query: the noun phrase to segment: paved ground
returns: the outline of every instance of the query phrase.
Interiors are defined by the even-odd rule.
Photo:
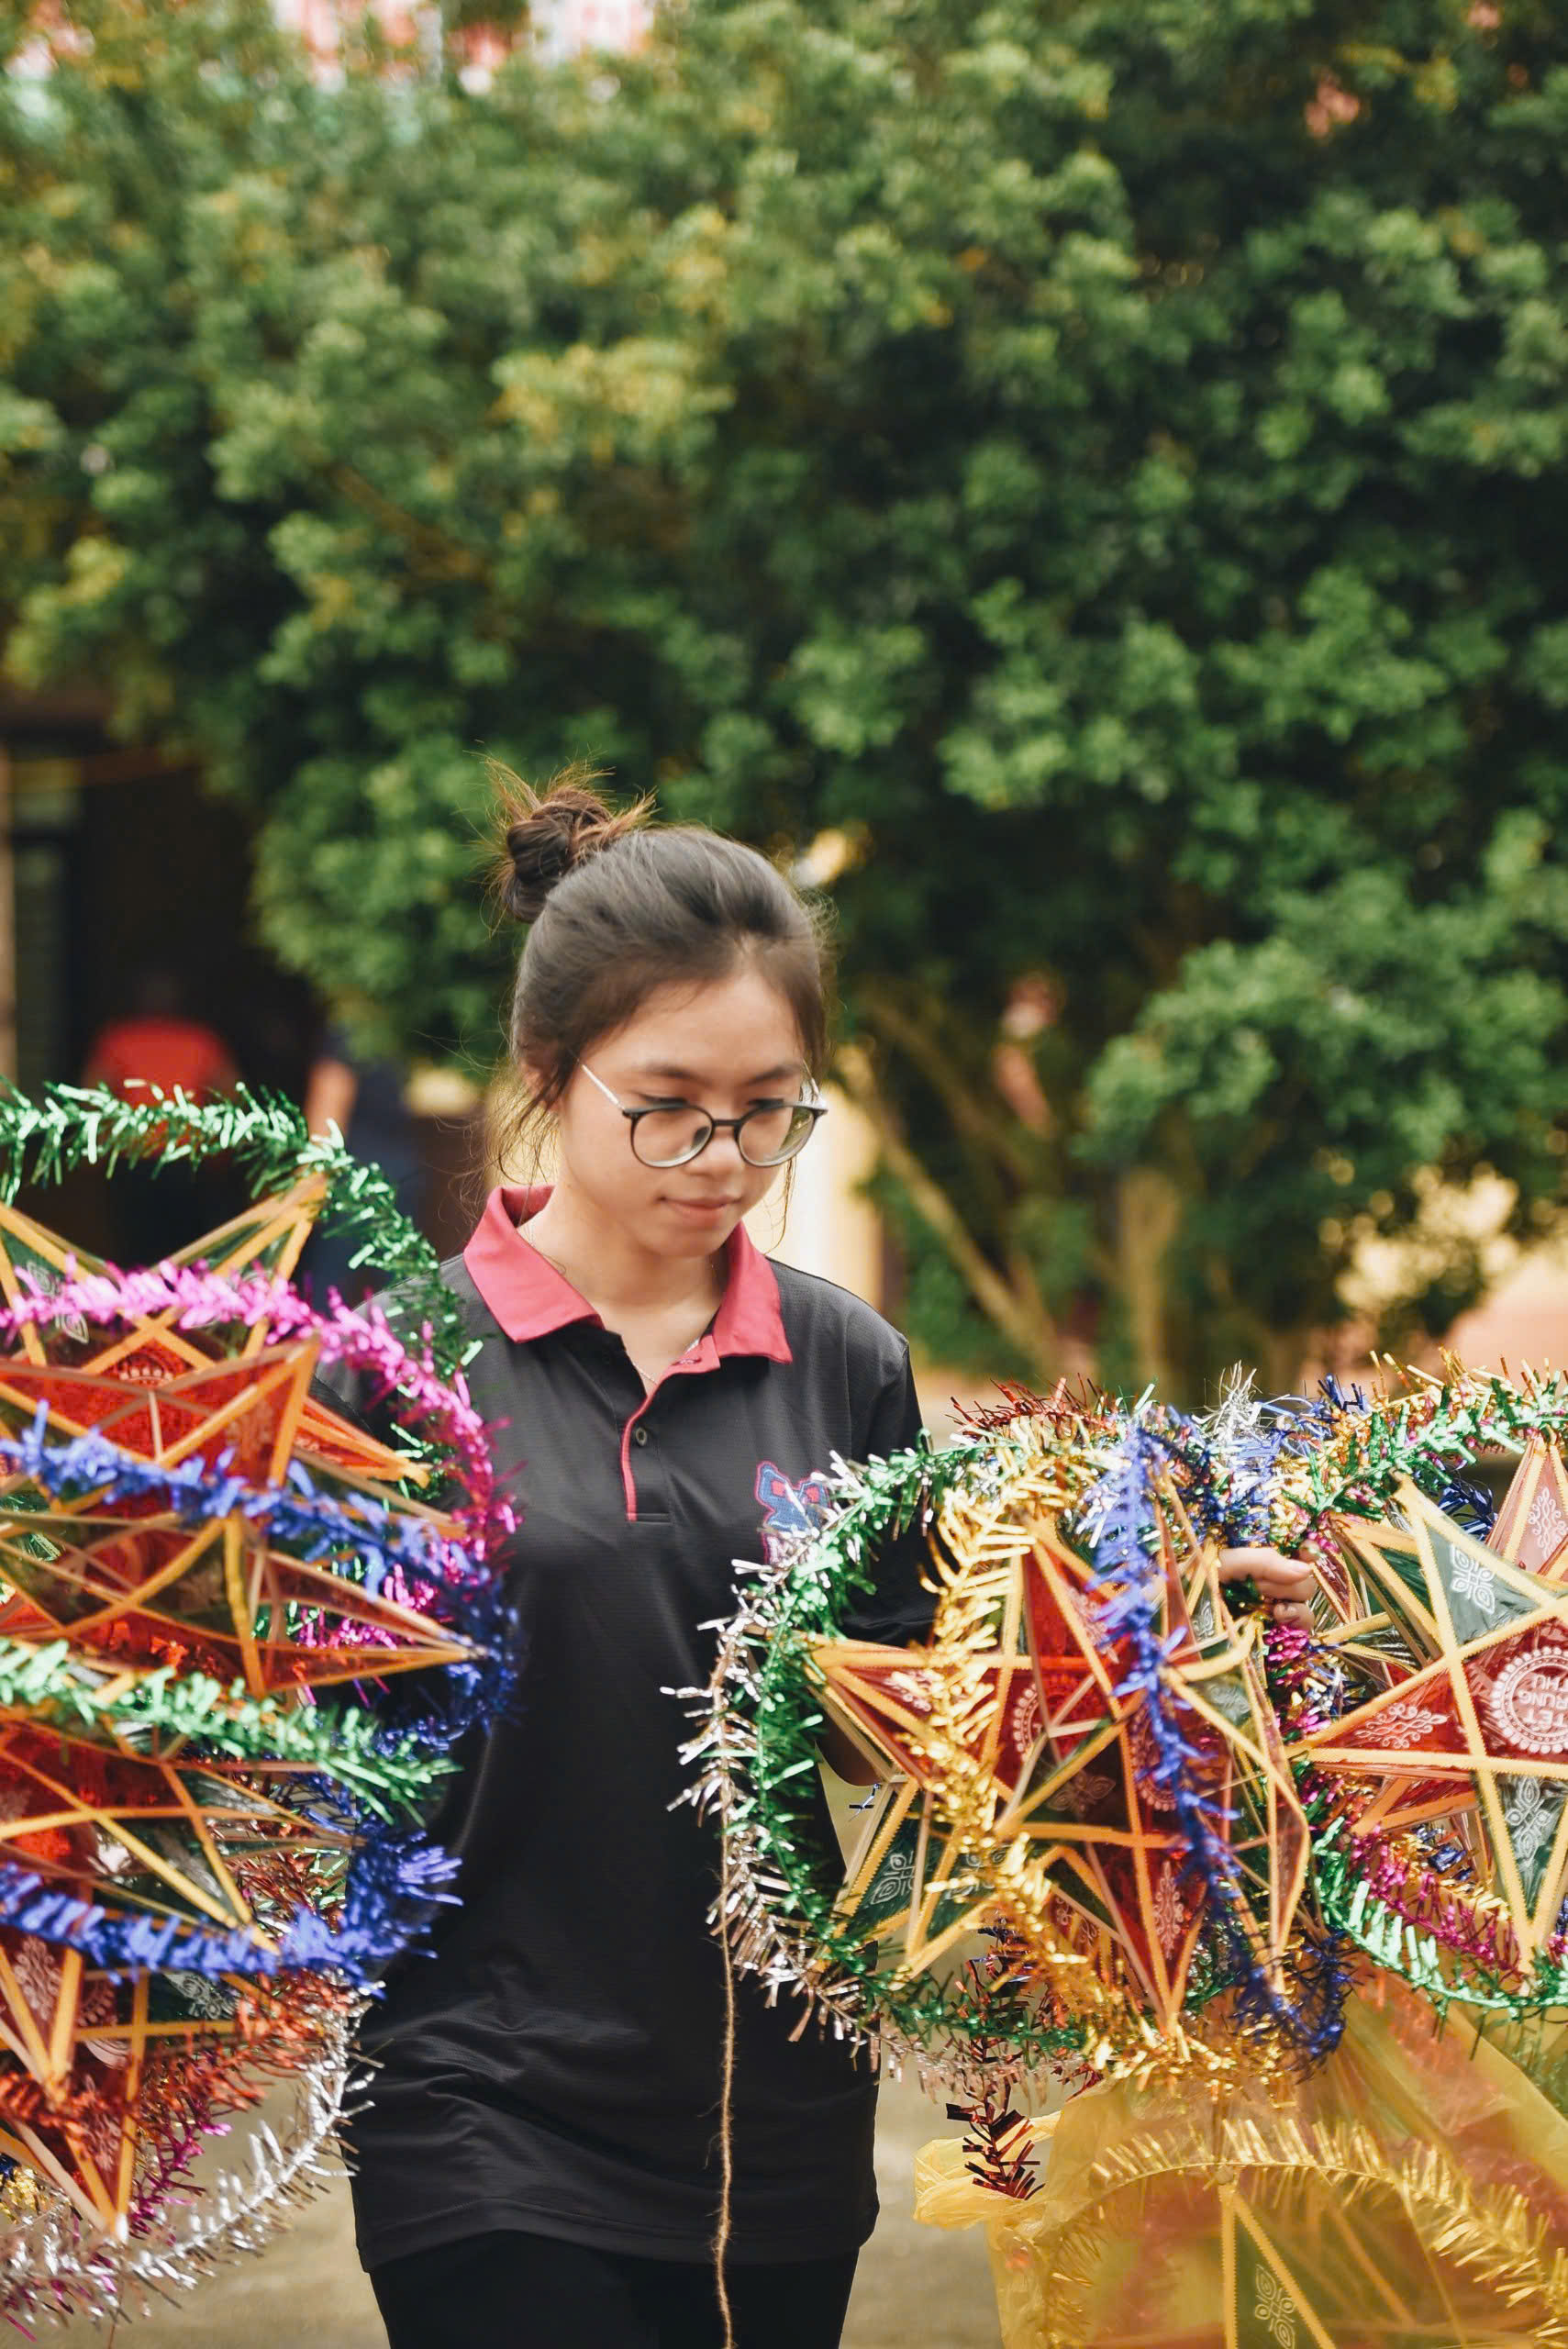
[[[979,2228],[954,2234],[917,2224],[911,2214],[915,2153],[934,2136],[957,2133],[942,2113],[907,2083],[884,2087],[881,2103],[876,2166],[884,2216],[862,2260],[843,2349],[998,2349],[999,2337],[984,2237]]]
[[[118,2329],[116,2349],[385,2349],[373,2302],[354,2256],[347,2191],[340,2185],[306,2210],[268,2253],[228,2270],[174,2310]],[[940,2112],[906,2084],[884,2090],[878,2154],[883,2221],[861,2262],[844,2349],[997,2349],[998,2336],[983,2241],[977,2232],[951,2235],[916,2225],[910,2214],[914,2154],[919,2144],[949,2129]],[[40,2333],[39,2349],[104,2347],[103,2333],[81,2325]]]

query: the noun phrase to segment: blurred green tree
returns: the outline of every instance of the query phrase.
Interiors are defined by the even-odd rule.
[[[388,1041],[490,1057],[499,961],[476,927],[472,874],[486,751],[536,773],[579,752],[824,877],[843,930],[847,1081],[884,1135],[883,1197],[908,1242],[913,1332],[953,1358],[1049,1373],[1067,1326],[1095,1329],[1106,1371],[1187,1391],[1238,1354],[1287,1377],[1307,1332],[1335,1323],[1356,1249],[1417,1224],[1424,1175],[1497,1171],[1522,1234],[1557,1215],[1564,1167],[1568,805],[1568,19],[1540,0],[684,0],[641,55],[544,71],[519,58],[484,92],[371,50],[323,88],[249,0],[61,8],[51,73],[9,76],[0,101],[0,527],[12,678],[105,675],[127,730],[181,738],[260,813],[259,917],[272,946]],[[1462,1229],[1414,1255],[1383,1334],[1440,1333],[1479,1289],[1481,1251]]]

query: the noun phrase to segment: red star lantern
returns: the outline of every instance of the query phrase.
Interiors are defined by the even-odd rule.
[[[199,2123],[210,2097],[230,2112],[260,2100],[268,2060],[348,2017],[351,2001],[316,1976],[290,1976],[285,1993],[263,1982],[235,1988],[192,1981],[205,2012],[167,2013],[157,1977],[114,1978],[90,1965],[77,1952],[0,1928],[0,2150],[58,2189],[93,2229],[122,2241],[160,2130],[177,2140],[182,2124]]]
[[[426,1895],[418,1840],[406,1877],[398,1806],[413,1803],[431,1770],[422,1745],[376,1738],[361,1704],[313,1705],[325,1687],[474,1659],[469,1642],[410,1603],[400,1578],[459,1541],[459,1521],[406,1495],[431,1472],[363,1431],[312,1384],[323,1353],[396,1367],[401,1351],[384,1331],[306,1314],[285,1286],[326,1193],[314,1176],[195,1241],[172,1260],[173,1280],[135,1286],[11,1208],[0,1206],[0,1295],[14,1305],[109,1272],[103,1321],[90,1288],[53,1318],[19,1317],[0,1365],[0,1432],[45,1438],[41,1456],[18,1442],[0,1485],[0,1631],[6,1687],[0,1710],[0,1850],[7,1922],[0,1926],[0,2150],[68,2199],[98,2246],[157,2221],[213,2114],[255,2102],[271,2074],[334,2060],[361,1993],[343,1987],[410,1931]],[[388,1820],[387,1869],[356,1880],[350,1865],[375,1834],[373,1812]],[[217,1309],[232,1320],[182,1326]],[[199,1265],[216,1280],[178,1279]]]
[[[1160,1754],[1145,1692],[1120,1693],[1129,1664],[1095,1625],[1089,1569],[1048,1516],[1005,1559],[968,1570],[943,1600],[929,1647],[900,1652],[843,1641],[818,1644],[811,1658],[828,1711],[876,1765],[903,1778],[878,1808],[852,1863],[839,1913],[892,1949],[895,1962],[913,1973],[947,1956],[961,1937],[1000,1922],[1027,1948],[1033,1920],[1047,1920],[1078,1954],[1119,1953],[1162,2031],[1176,2026],[1207,1897],[1171,1793],[1153,1772]],[[1224,1604],[1214,1552],[1196,1542],[1173,1494],[1162,1496],[1160,1619],[1166,1701],[1190,1753],[1189,1778],[1231,1844],[1248,1898],[1242,1914],[1265,1963],[1283,1954],[1305,1882],[1307,1836],[1259,1667],[1256,1620],[1238,1625]]]
[[[213,1363],[248,1363],[271,1342],[266,1320],[231,1333],[181,1329],[176,1307],[117,1322],[113,1333],[95,1333],[83,1319],[21,1325],[16,1341],[25,1362],[39,1369],[52,1365],[111,1378],[119,1386],[163,1386]],[[325,1199],[325,1179],[317,1176],[304,1180],[190,1243],[170,1260],[175,1268],[199,1265],[231,1278],[261,1272],[284,1279],[293,1273]],[[22,1301],[28,1283],[50,1293],[79,1276],[105,1273],[106,1264],[0,1202],[0,1293],[11,1304]],[[305,1454],[371,1483],[424,1482],[425,1471],[355,1427],[306,1391],[300,1404],[299,1441]]]
[[[1487,1545],[1504,1559],[1556,1585],[1568,1580],[1568,1476],[1558,1444],[1532,1433],[1500,1508]]]
[[[36,1877],[39,1898],[54,1893],[115,1918],[139,1918],[224,1932],[273,1955],[281,1922],[319,1901],[323,1869],[348,1857],[350,1834],[280,1798],[292,1770],[286,1762],[194,1759],[184,1739],[148,1729],[117,1731],[101,1713],[95,1731],[61,1731],[58,1712],[34,1719],[16,1706],[0,1725],[0,1857]],[[77,1951],[7,1926],[0,1929],[0,2148],[49,2178],[95,2227],[122,2232],[138,2176],[142,2140],[154,2115],[222,2079],[226,2101],[248,2101],[260,2090],[244,2086],[270,2033],[297,2034],[346,2009],[344,1995],[311,1976],[290,1976],[286,2010],[266,1982],[183,1974],[109,1976]],[[110,1703],[146,1675],[104,1669],[95,1688]]]

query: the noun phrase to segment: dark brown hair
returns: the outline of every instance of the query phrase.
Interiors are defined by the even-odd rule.
[[[828,957],[823,922],[764,855],[697,825],[651,826],[649,799],[616,814],[594,790],[602,774],[577,763],[539,794],[504,769],[492,770],[498,788],[496,897],[506,913],[531,926],[517,967],[509,1023],[510,1052],[522,1082],[491,1123],[491,1157],[505,1170],[520,1147],[537,1146],[545,1120],[593,1043],[623,1025],[657,988],[723,979],[742,961],[751,961],[780,991],[793,1012],[809,1074],[820,1080],[828,1054]]]

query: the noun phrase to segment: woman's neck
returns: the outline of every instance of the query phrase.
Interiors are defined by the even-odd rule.
[[[660,1256],[639,1246],[618,1225],[607,1223],[565,1185],[558,1185],[541,1208],[520,1228],[524,1235],[614,1329],[628,1318],[702,1309],[705,1321],[722,1297],[727,1275],[725,1252],[690,1258]]]

